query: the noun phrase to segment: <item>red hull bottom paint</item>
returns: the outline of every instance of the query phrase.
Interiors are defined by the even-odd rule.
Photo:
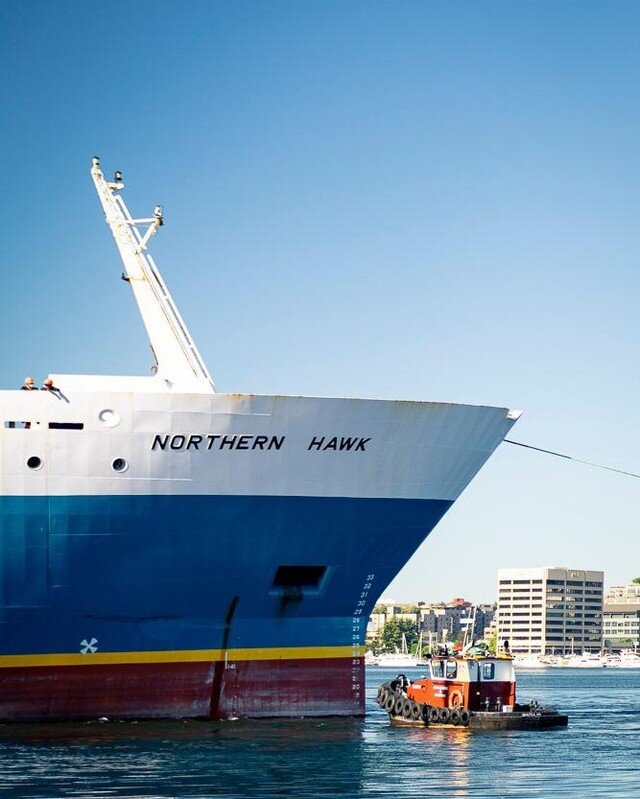
[[[5,668],[0,671],[0,719],[11,721],[90,719],[105,716],[109,718],[193,718],[220,719],[243,717],[362,715],[364,711],[364,663],[362,658],[241,661],[222,663],[168,663],[16,668]]]

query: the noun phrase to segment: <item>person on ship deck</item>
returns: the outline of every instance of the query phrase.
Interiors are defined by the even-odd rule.
[[[26,376],[20,390],[29,391],[36,391],[38,390],[35,384],[35,379],[31,376]],[[23,422],[24,426],[24,429],[31,429],[31,422]]]
[[[55,386],[51,378],[47,378],[44,382],[41,390],[50,392],[55,394],[59,394],[60,390]]]
[[[35,379],[31,376],[27,376],[24,380],[22,387],[21,385],[21,390],[29,391],[33,391],[38,390],[35,384]]]

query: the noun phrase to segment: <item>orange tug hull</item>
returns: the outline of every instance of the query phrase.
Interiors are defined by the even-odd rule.
[[[417,680],[409,685],[406,691],[408,697],[421,704],[427,704],[434,707],[451,709],[460,708],[476,711],[485,711],[515,705],[515,682],[499,682],[482,685],[482,690],[474,683],[445,680]]]

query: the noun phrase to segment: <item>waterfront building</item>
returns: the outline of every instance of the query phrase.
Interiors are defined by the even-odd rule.
[[[616,605],[620,604],[625,605],[630,605],[635,604],[640,605],[640,583],[632,583],[625,586],[614,586],[609,589],[604,600],[604,605]]]
[[[419,623],[420,630],[427,639],[432,638],[436,641],[453,641],[460,637],[462,632],[461,619],[468,616],[471,605],[463,600],[457,599],[449,603],[440,602],[421,605]]]
[[[419,627],[425,638],[430,635],[437,641],[447,640],[452,641],[461,639],[465,631],[464,619],[469,618],[473,613],[473,604],[462,598],[457,597],[448,603],[441,602],[428,604],[419,603],[420,614]],[[495,612],[495,606],[491,604],[476,605],[475,614],[474,639],[483,639],[485,628],[489,626]]]
[[[473,604],[462,598],[456,597],[449,602],[429,603],[422,601],[412,604],[401,605],[394,600],[379,600],[369,618],[367,626],[367,639],[372,640],[382,633],[387,622],[391,620],[407,620],[416,625],[417,632],[422,633],[425,643],[431,639],[435,642],[462,640],[465,628],[464,619],[472,617],[474,608]],[[486,603],[475,606],[475,614],[474,639],[481,640],[494,620],[496,608],[495,604]]]
[[[366,639],[374,638],[383,630],[387,617],[384,612],[375,612],[375,609],[369,618],[366,630]]]
[[[497,642],[497,612],[494,612],[493,616],[490,621],[488,625],[484,628],[483,633],[483,639],[486,641],[490,641],[494,638]]]
[[[602,646],[603,572],[568,569],[563,567],[500,569],[498,573],[498,640],[501,644],[507,639],[512,653],[537,655],[591,652],[599,652]]]
[[[603,616],[603,636],[605,648],[612,650],[631,648],[636,649],[640,644],[640,602],[627,604],[613,603],[604,605]]]
[[[614,586],[609,589],[605,597],[603,615],[603,635],[605,648],[612,649],[637,648],[640,644],[640,583],[633,582],[625,586]]]
[[[492,631],[495,631],[496,603],[485,603],[476,606],[476,619],[474,631],[474,639],[478,640],[480,639],[489,640]]]
[[[387,623],[392,620],[401,621],[409,621],[415,628],[418,633],[418,621],[419,617],[417,604],[403,604],[399,603],[395,600],[381,598],[376,604],[371,615],[369,617],[366,630],[366,640],[368,644],[375,647],[377,645]]]

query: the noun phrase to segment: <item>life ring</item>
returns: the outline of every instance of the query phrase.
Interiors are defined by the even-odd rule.
[[[448,707],[451,709],[458,708],[462,707],[464,700],[463,694],[461,690],[456,689],[449,693],[448,700]]]

